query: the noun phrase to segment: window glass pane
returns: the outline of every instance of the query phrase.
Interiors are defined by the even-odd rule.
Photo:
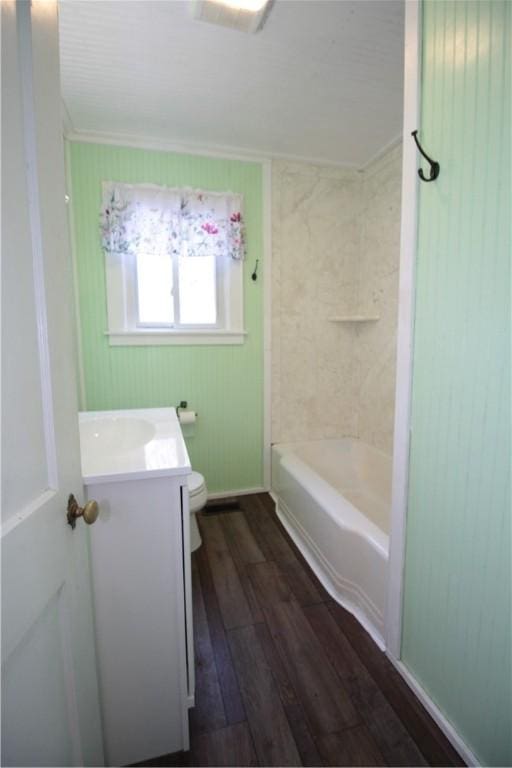
[[[172,293],[173,285],[173,278],[172,261],[169,255],[161,255],[138,253],[137,258],[138,320],[141,324],[166,325],[174,323],[174,309]]]
[[[215,256],[213,255],[186,257],[179,257],[179,285],[180,323],[186,325],[205,325],[216,324],[217,320],[216,283],[216,267]]]

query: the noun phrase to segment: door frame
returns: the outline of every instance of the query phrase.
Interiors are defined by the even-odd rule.
[[[415,267],[416,257],[419,189],[417,172],[418,160],[416,148],[410,133],[419,126],[420,115],[421,39],[421,0],[405,0],[404,91],[402,163],[401,222],[396,369],[391,518],[388,585],[385,631],[386,651],[391,660],[399,661],[401,657],[403,578],[405,559],[405,545],[408,498],[412,387],[415,296]]]

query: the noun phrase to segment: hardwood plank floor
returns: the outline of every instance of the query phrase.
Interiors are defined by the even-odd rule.
[[[339,628],[326,606],[321,605],[306,608],[305,613],[343,683],[368,730],[388,764],[395,766],[416,766],[425,765],[426,761],[393,709],[374,681],[346,638]]]
[[[265,621],[245,566],[249,563],[265,562],[265,558],[251,533],[243,512],[233,512],[233,513],[221,515],[220,520],[232,558],[234,563],[248,603],[254,624]]]
[[[265,558],[258,545],[251,533],[246,518],[242,512],[235,511],[219,518],[219,519],[224,530],[233,558],[242,563],[256,563],[265,561]]]
[[[325,760],[325,765],[334,766],[372,766],[385,765],[383,757],[374,743],[370,734],[364,725],[347,729],[339,733],[325,735],[319,738],[320,747]]]
[[[256,750],[261,765],[295,766],[300,764],[300,758],[285,714],[276,683],[263,653],[254,626],[250,626],[229,632],[229,641],[246,711]]]
[[[275,515],[272,515],[260,497],[260,493],[255,495],[243,497],[241,505],[246,514],[246,518],[253,532],[258,538],[260,546],[264,552],[266,549],[266,559],[270,560],[274,560],[279,563],[294,562],[296,558],[288,540],[286,536],[281,533]]]
[[[319,591],[308,573],[298,561],[292,561],[279,564],[280,571],[288,583],[299,603],[306,606],[323,602],[325,598],[323,594]]]
[[[198,514],[204,544],[193,555],[193,579],[196,661],[196,709],[190,713],[191,752],[160,757],[143,765],[231,766],[274,765],[340,766],[423,765],[464,765],[460,758],[383,653],[350,614],[334,602],[316,578],[278,520],[269,494],[257,494],[240,498],[241,511],[216,503],[218,513]]]
[[[193,558],[197,563],[200,579],[200,587],[203,595],[216,667],[224,705],[225,712],[228,724],[232,724],[246,720],[245,711],[240,694],[237,677],[236,677],[218,603],[204,543]],[[201,672],[196,666],[196,674],[200,676]]]
[[[191,765],[212,766],[255,766],[259,765],[251,735],[247,723],[244,722],[199,735],[192,745]]]
[[[303,705],[314,737],[334,733],[361,723],[361,719],[354,708],[347,693],[337,677],[313,630],[298,603],[292,601],[277,603],[265,610],[266,619],[273,639],[284,665],[291,683]]]
[[[227,630],[248,625],[254,621],[235,565],[228,548],[219,517],[211,516],[204,516],[198,520],[203,542],[210,565],[216,593],[224,625]]]
[[[280,656],[276,648],[266,624],[259,624],[255,628],[266,659],[274,676],[288,721],[300,755],[302,764],[306,766],[321,766],[322,761],[308,725],[304,709],[291,684]]]
[[[225,710],[218,676],[201,586],[198,568],[195,559],[192,568],[192,581],[194,598],[193,605],[193,615],[195,662],[197,671],[196,680],[196,706],[190,711],[191,728],[197,733],[219,729],[227,725]]]
[[[382,692],[401,720],[429,765],[436,766],[454,765],[463,766],[463,761],[400,675],[351,614],[333,602],[329,608],[334,618]]]

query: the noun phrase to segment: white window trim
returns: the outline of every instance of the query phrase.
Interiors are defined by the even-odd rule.
[[[243,344],[248,333],[242,330],[237,331],[227,330],[192,330],[188,331],[176,330],[139,329],[135,331],[127,331],[121,330],[104,332],[109,339],[110,346],[140,346],[149,345],[153,346],[166,345],[238,345]]]

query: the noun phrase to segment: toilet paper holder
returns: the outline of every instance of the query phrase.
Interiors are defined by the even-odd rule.
[[[188,407],[188,402],[186,401],[180,401],[179,405],[177,406],[176,407],[176,414],[179,420],[179,411],[182,410],[186,410]],[[194,412],[197,419],[198,414],[197,412]]]

